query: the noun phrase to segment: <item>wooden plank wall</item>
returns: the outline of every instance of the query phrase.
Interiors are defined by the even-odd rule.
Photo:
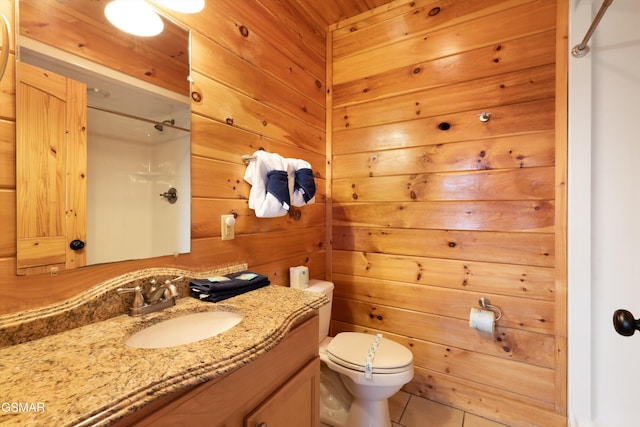
[[[307,264],[313,277],[324,277],[326,248],[325,197],[325,54],[326,37],[305,23],[288,1],[266,0],[249,0],[239,3],[232,0],[208,1],[205,9],[197,15],[174,14],[174,18],[192,30],[193,96],[192,131],[192,249],[191,254],[86,267],[60,273],[54,277],[48,274],[25,277],[16,276],[15,119],[15,59],[13,46],[7,72],[0,84],[0,268],[0,313],[14,312],[63,300],[110,277],[130,271],[151,266],[176,266],[200,268],[245,262],[255,271],[268,275],[274,284],[288,285],[288,266]],[[246,203],[250,188],[243,180],[245,168],[240,156],[252,153],[260,147],[287,157],[303,158],[311,163],[319,190],[315,204],[294,211],[294,215],[275,219],[257,219]],[[222,242],[220,238],[220,214],[237,214],[236,240]],[[0,12],[10,18],[13,31],[15,0],[0,0]]]
[[[60,301],[114,275],[149,266],[185,266],[197,268],[244,261],[279,285],[288,283],[288,266],[306,264],[315,278],[332,269],[336,290],[332,329],[378,331],[412,348],[417,374],[406,390],[515,426],[564,426],[565,373],[563,246],[561,241],[564,198],[559,192],[564,156],[559,150],[558,89],[560,85],[555,2],[544,0],[402,0],[330,28],[330,110],[328,118],[332,158],[331,199],[326,205],[325,96],[325,36],[308,25],[290,0],[218,0],[196,16],[173,16],[193,31],[192,252],[188,255],[86,267],[49,276],[16,277],[16,259],[14,50],[0,92],[0,314]],[[297,216],[257,220],[246,204],[249,188],[242,178],[245,168],[240,157],[259,148],[311,161],[320,191],[316,204],[302,208]],[[477,333],[468,327],[468,313],[481,295],[502,308],[504,315],[493,337]],[[237,213],[236,240],[220,241],[219,214]],[[327,252],[325,207],[332,209],[332,264],[324,265]],[[14,0],[0,0],[0,11],[13,20]],[[490,122],[479,122],[478,113],[491,112]]]
[[[563,251],[563,226],[557,222],[566,210],[562,193],[564,165],[556,167],[556,159],[563,160],[564,127],[556,124],[556,105],[567,105],[556,99],[556,87],[567,82],[556,59],[556,45],[566,30],[566,24],[556,25],[564,7],[548,0],[420,0],[400,3],[332,26],[329,36],[332,81],[330,108],[332,167],[331,196],[333,236],[331,276],[335,284],[332,332],[351,331],[380,332],[413,350],[416,376],[405,390],[514,426],[565,426],[565,311]],[[493,334],[482,333],[469,328],[469,312],[483,296],[502,309],[503,316]],[[478,120],[482,111],[491,114],[488,122]]]

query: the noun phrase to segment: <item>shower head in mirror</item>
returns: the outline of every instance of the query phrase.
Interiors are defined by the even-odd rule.
[[[154,126],[155,129],[161,132],[163,132],[165,123],[166,124],[168,124],[172,126],[175,125],[175,119],[171,119],[169,120],[165,120],[161,123],[159,123],[155,125]]]

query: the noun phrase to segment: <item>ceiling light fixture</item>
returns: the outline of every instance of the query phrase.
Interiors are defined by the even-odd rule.
[[[162,20],[150,4],[143,0],[114,0],[106,5],[104,12],[108,20],[115,26],[121,30],[133,35],[145,37],[155,36],[163,31],[164,25]]]
[[[161,6],[174,11],[184,13],[197,13],[203,10],[205,4],[205,0],[151,0]]]

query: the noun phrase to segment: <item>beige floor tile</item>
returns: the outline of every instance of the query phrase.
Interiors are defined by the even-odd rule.
[[[390,417],[393,422],[399,422],[404,411],[406,407],[408,401],[411,395],[406,392],[400,391],[389,399],[389,407]]]
[[[400,424],[407,427],[461,427],[463,422],[464,412],[460,410],[453,408],[422,398],[415,396],[411,396],[408,403],[405,411],[400,421]]]
[[[464,419],[464,423],[463,427],[505,427],[505,425],[483,418],[472,414],[466,413]]]

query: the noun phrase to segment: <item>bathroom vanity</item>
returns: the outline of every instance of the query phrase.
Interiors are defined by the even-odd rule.
[[[205,303],[189,297],[179,298],[175,306],[139,318],[123,314],[22,342],[0,348],[0,386],[5,403],[23,403],[22,410],[0,412],[0,425],[107,426],[219,425],[250,426],[287,425],[318,426],[319,361],[318,356],[318,309],[328,301],[324,296],[286,287],[272,285],[217,303]],[[124,344],[128,337],[148,327],[185,314],[216,310],[241,313],[243,318],[237,325],[215,336],[191,343],[165,348],[133,348]],[[19,336],[25,330],[32,334],[42,326],[59,322],[56,313],[67,322],[75,322],[87,315],[77,311],[92,301],[110,301],[104,295],[120,287],[130,286],[136,282],[124,279],[105,284],[82,301],[69,302],[58,310],[51,307],[13,316],[0,316],[0,330],[3,335]],[[212,273],[201,273],[205,278]]]
[[[319,422],[319,386],[320,362],[317,356],[318,349],[315,337],[318,329],[318,318],[314,316],[296,328],[276,347],[245,366],[225,376],[162,398],[119,422],[116,426],[163,426],[172,427],[184,425],[264,427],[269,426],[285,426],[316,427]]]

